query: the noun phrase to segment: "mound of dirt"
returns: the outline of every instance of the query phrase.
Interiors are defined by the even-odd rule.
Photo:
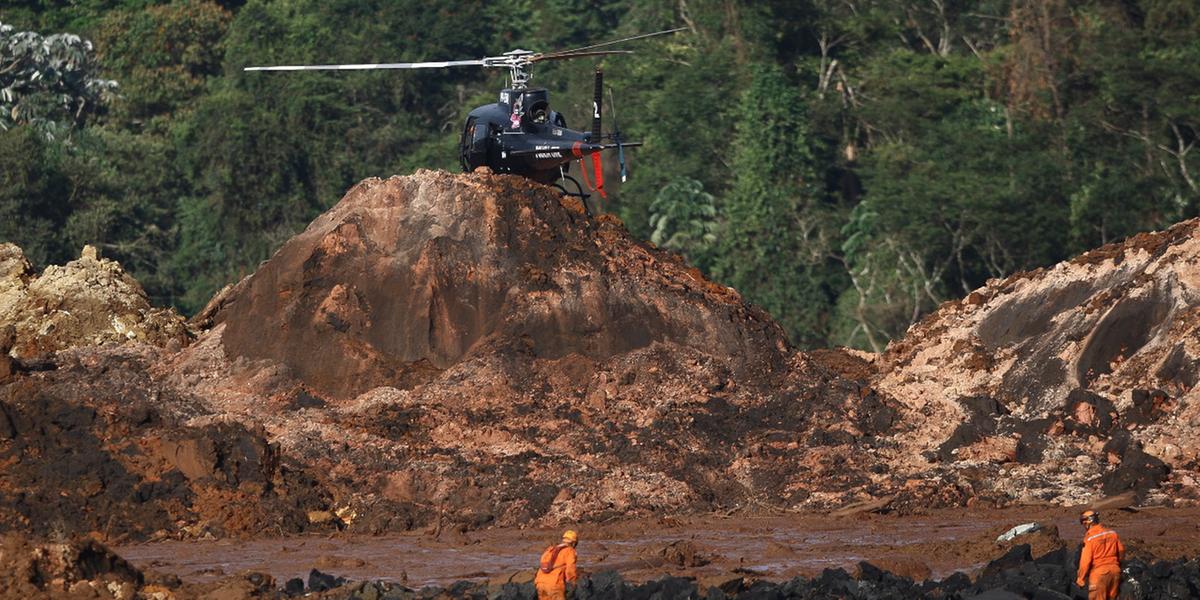
[[[278,533],[335,527],[309,524],[306,512],[327,507],[329,501],[312,481],[284,464],[278,446],[268,443],[263,430],[214,418],[193,398],[155,382],[148,374],[158,351],[142,346],[125,348],[81,349],[57,353],[58,369],[20,378],[0,389],[0,530],[19,530],[53,538],[83,532],[108,540],[195,536],[239,536],[271,531]]]
[[[410,177],[366,180],[350,190],[338,204],[285,244],[273,257],[227,295],[216,321],[225,325],[222,342],[228,356],[275,360],[321,394],[348,398],[380,385],[408,390],[473,357],[504,353],[552,360],[572,356],[601,361],[665,341],[722,358],[737,375],[745,376],[781,366],[786,355],[785,333],[764,313],[745,305],[734,290],[711,283],[675,256],[635,242],[614,221],[590,219],[578,203],[563,203],[555,190],[518,178],[476,174],[460,176],[424,171]]]
[[[174,345],[178,347],[188,341],[188,334],[182,317],[172,310],[152,307],[142,287],[114,261],[100,258],[93,246],[85,247],[80,258],[61,266],[50,265],[40,276],[34,276],[32,268],[18,247],[10,243],[1,243],[0,248],[0,329],[11,325],[15,335],[8,352],[17,359],[37,358],[68,348],[134,341],[161,346]]]
[[[224,577],[217,581],[202,584],[184,583],[177,576],[139,570],[105,546],[93,539],[78,537],[56,542],[36,542],[11,532],[0,538],[0,598],[92,599],[132,600],[137,599],[181,600],[195,598],[241,600],[276,598],[282,597],[276,581],[268,575],[250,572]]]
[[[0,596],[7,598],[60,597],[89,598],[133,598],[145,582],[143,573],[99,543],[89,539],[77,539],[61,543],[35,544],[17,535],[9,534],[0,539]]]
[[[909,472],[926,472],[933,463],[960,474],[969,472],[975,492],[1029,502],[1083,503],[1100,491],[1113,495],[1132,490],[1143,496],[1161,484],[1160,500],[1196,500],[1200,451],[1200,396],[1195,386],[1200,377],[1200,223],[1194,219],[1158,233],[1142,234],[1044,270],[1018,274],[974,291],[963,301],[948,303],[891,345],[880,358],[875,386],[903,404],[902,419],[915,427],[895,439],[900,444],[893,465]]]
[[[96,532],[96,537],[137,539],[341,529],[371,533],[422,528],[439,540],[467,540],[467,530],[668,514],[835,510],[833,517],[1019,502],[1079,504],[1104,494],[1154,501],[1196,499],[1199,415],[1193,387],[1200,375],[1197,221],[1138,237],[1062,265],[997,281],[941,309],[879,356],[847,350],[792,352],[779,326],[728,288],[709,282],[679,258],[631,239],[617,220],[592,216],[553,190],[518,177],[421,171],[412,176],[365,180],[246,279],[217,296],[198,321],[213,324],[189,345],[179,316],[149,307],[141,290],[116,264],[91,254],[35,279],[17,249],[0,245],[0,308],[14,328],[0,339],[19,357],[48,354],[59,369],[40,373],[0,363],[0,412],[0,527],[38,532]]]
[[[866,469],[879,462],[866,450],[893,426],[895,411],[886,400],[818,363],[789,352],[781,328],[729,288],[710,283],[676,256],[637,242],[613,218],[595,218],[551,189],[517,177],[420,171],[409,177],[365,181],[222,298],[211,332],[159,369],[173,384],[206,398],[211,408],[263,426],[287,453],[322,473],[347,501],[348,527],[376,532],[437,521],[466,526],[588,519],[671,511],[837,505],[845,494],[872,495],[868,489],[897,483]]]

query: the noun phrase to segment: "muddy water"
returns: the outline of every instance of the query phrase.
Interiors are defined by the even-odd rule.
[[[918,560],[930,567],[936,579],[958,570],[973,571],[1004,551],[994,543],[995,536],[1014,525],[1032,520],[1056,526],[1070,545],[1080,534],[1071,510],[1041,508],[997,510],[950,509],[926,516],[903,518],[869,515],[838,519],[819,516],[734,517],[730,518],[702,517],[626,521],[595,526],[581,525],[580,567],[586,571],[614,569],[637,581],[670,574],[701,577],[733,571],[769,579],[784,579],[833,567],[851,568],[860,561],[899,557]],[[557,530],[499,529],[436,538],[416,533],[374,537],[354,535],[199,541],[171,541],[124,546],[115,549],[137,566],[177,574],[186,581],[202,582],[248,570],[268,572],[281,582],[293,577],[306,578],[311,568],[353,579],[390,580],[412,587],[502,577],[533,568],[541,551],[557,537]],[[1194,555],[1200,548],[1199,511],[1195,508],[1113,513],[1106,521],[1123,533],[1130,546],[1163,556]],[[656,557],[662,548],[675,541],[692,541],[711,562],[701,567],[664,566]]]

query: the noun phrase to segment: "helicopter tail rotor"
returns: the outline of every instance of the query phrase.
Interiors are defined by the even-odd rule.
[[[620,177],[622,183],[626,182],[628,177],[624,149],[627,144],[623,143],[618,121],[614,95],[611,86],[609,92],[610,108],[612,112],[613,129],[611,137],[616,146],[618,153],[618,161]]]

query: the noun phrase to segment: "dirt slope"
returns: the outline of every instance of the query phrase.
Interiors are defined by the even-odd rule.
[[[285,452],[326,475],[353,527],[384,530],[440,518],[470,526],[611,517],[630,514],[838,503],[845,493],[876,487],[883,476],[842,468],[851,457],[864,468],[876,462],[865,450],[894,424],[889,403],[788,349],[781,328],[732,290],[709,282],[675,256],[635,242],[615,220],[591,217],[550,189],[515,177],[421,172],[409,177],[365,181],[223,298],[214,329],[161,370],[176,385],[191,388],[217,410],[264,426]]]
[[[1111,495],[1135,489],[1140,496],[1161,481],[1166,485],[1157,494],[1159,501],[1196,500],[1200,421],[1200,396],[1194,387],[1200,376],[1200,221],[1191,220],[1162,232],[1144,234],[1089,252],[1069,262],[989,283],[959,302],[948,303],[895,342],[877,361],[876,387],[904,405],[902,420],[914,427],[895,439],[900,446],[892,461],[896,469],[919,473],[939,464],[968,479],[976,491],[1026,501],[1083,502],[1100,491]]]
[[[408,389],[469,358],[503,352],[553,360],[573,355],[600,361],[664,341],[718,356],[741,376],[778,368],[786,355],[784,332],[764,313],[746,306],[734,290],[710,283],[671,254],[653,251],[629,238],[618,224],[586,217],[580,205],[563,204],[553,190],[517,178],[480,175],[456,176],[425,171],[410,177],[366,180],[350,190],[344,199],[288,242],[265,265],[231,292],[216,320],[227,324],[221,340],[228,356],[275,359],[321,394],[347,398],[380,385]]]
[[[86,256],[55,272],[80,276],[32,302],[35,279],[15,247],[0,247],[0,327],[16,357],[38,348],[42,371],[18,361],[0,379],[0,529],[88,533],[107,539],[245,535],[313,530],[388,531],[420,528],[449,541],[467,528],[606,520],[629,516],[742,511],[881,510],[904,514],[942,506],[1044,502],[1071,504],[1132,490],[1142,502],[1180,502],[1196,498],[1197,292],[1200,245],[1195,221],[1098,250],[1068,264],[995,282],[941,308],[878,357],[840,350],[794,353],[771,318],[667,253],[635,241],[614,218],[594,218],[550,189],[516,177],[420,171],[412,176],[363,181],[247,278],[218,296],[197,322],[209,327],[188,345],[176,318],[161,320],[115,263]],[[119,314],[173,325],[110,337]]]

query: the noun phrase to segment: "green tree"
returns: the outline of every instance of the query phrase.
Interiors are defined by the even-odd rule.
[[[46,140],[44,135],[27,125],[0,132],[0,181],[5,182],[0,187],[0,240],[18,243],[32,262],[39,265],[63,260],[71,256],[59,241],[58,234],[70,213],[70,208],[66,201],[69,197],[69,184],[61,169],[58,145]]]
[[[208,80],[220,74],[224,48],[222,42],[232,15],[214,2],[192,1],[174,3],[135,10],[117,10],[106,13],[97,24],[94,38],[106,72],[121,82],[121,98],[115,102],[109,120],[129,129],[140,130],[149,127],[152,131],[164,129],[178,110],[188,107],[204,93]],[[154,125],[155,120],[162,121],[162,125]]]
[[[101,78],[91,42],[73,34],[57,34],[46,36],[33,32],[16,32],[12,26],[0,23],[0,129],[7,130],[19,125],[31,125],[49,137],[62,135],[102,110],[116,88],[116,82]]]
[[[912,323],[947,299],[963,295],[992,277],[1004,276],[1020,268],[1061,260],[1068,220],[1060,157],[1047,147],[1051,145],[1045,134],[1031,126],[1010,124],[1003,106],[982,96],[983,85],[963,85],[966,80],[984,81],[981,66],[971,57],[941,57],[907,52],[887,59],[891,65],[923,76],[907,78],[904,86],[880,86],[862,113],[870,118],[878,139],[861,166],[866,193],[843,230],[846,240],[841,247],[852,286],[840,304],[839,337],[843,342],[881,350],[885,340],[902,334]]]
[[[1147,229],[1162,227],[1186,217],[1195,216],[1200,208],[1200,153],[1193,151],[1200,127],[1200,45],[1200,10],[1194,3],[1163,0],[1141,2],[1142,18],[1135,20],[1126,13],[1102,3],[1093,3],[1080,11],[1079,42],[1079,66],[1075,74],[1071,110],[1064,120],[1073,161],[1072,228],[1074,250],[1082,250]]]
[[[787,329],[795,342],[805,345],[820,345],[827,339],[830,309],[841,287],[833,257],[837,236],[837,217],[828,202],[820,169],[824,151],[809,134],[804,93],[774,65],[757,65],[751,69],[753,79],[740,100],[733,164],[738,179],[719,209],[726,220],[714,271],[720,280],[738,289],[751,301],[761,305]]]
[[[705,191],[701,182],[688,178],[678,178],[661,189],[650,207],[651,241],[661,246],[685,254],[698,268],[705,269],[711,259],[711,251],[717,241],[717,213],[713,196]]]

